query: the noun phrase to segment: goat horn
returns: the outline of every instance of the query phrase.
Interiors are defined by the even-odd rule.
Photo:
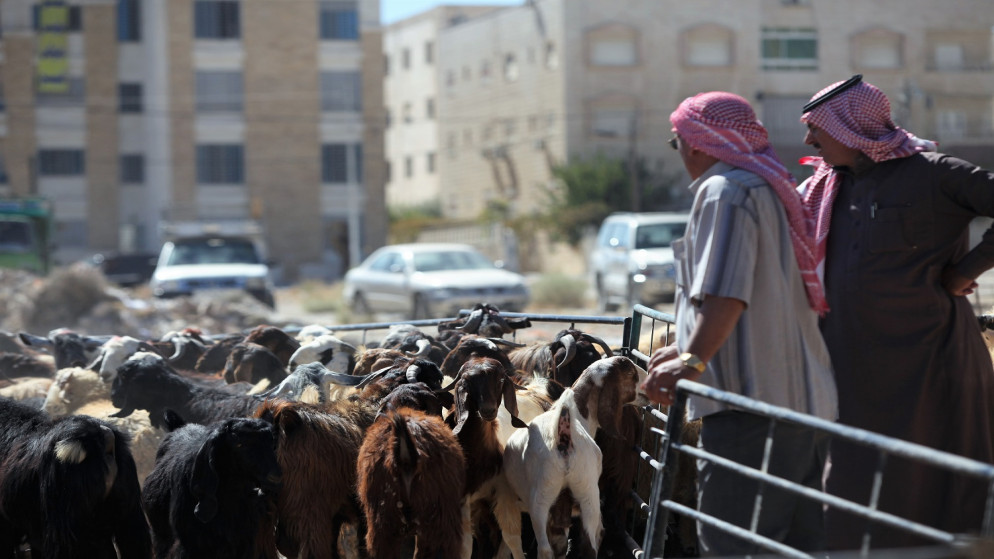
[[[172,356],[169,357],[169,361],[177,360],[182,354],[186,346],[190,342],[189,338],[181,336],[176,336],[173,343],[174,343],[175,350]]]
[[[460,368],[456,375],[450,384],[442,388],[441,388],[440,392],[449,392],[453,388],[460,378],[462,372],[462,368]]]
[[[405,352],[408,356],[416,358],[423,358],[427,356],[431,348],[431,342],[427,339],[420,339],[416,341],[417,352]]]
[[[599,346],[605,350],[605,357],[609,357],[613,355],[613,351],[610,347],[605,341],[600,338],[584,332],[581,336],[582,339],[585,339]]]
[[[524,347],[528,344],[519,343],[508,340],[501,338],[486,338],[494,343],[499,345],[503,345],[516,348],[520,347]]]
[[[557,368],[561,368],[572,360],[576,352],[576,340],[572,334],[568,334],[561,337],[559,341],[562,343],[566,351],[566,354],[563,358],[560,363],[557,364]]]
[[[409,383],[413,383],[417,382],[417,376],[420,371],[420,366],[416,364],[412,364],[407,368],[406,373],[406,378]],[[422,340],[426,342],[428,340]]]
[[[370,375],[363,376],[349,375],[330,371],[322,376],[322,380],[326,380],[331,383],[342,386],[357,386]]]
[[[386,374],[393,367],[386,367],[368,374],[363,377],[359,377],[362,379],[359,383],[355,385],[358,388],[362,388],[378,378]]]
[[[458,328],[460,330],[465,332],[474,333],[478,331],[478,328],[483,318],[483,311],[478,309],[473,311],[472,312],[464,325]]]

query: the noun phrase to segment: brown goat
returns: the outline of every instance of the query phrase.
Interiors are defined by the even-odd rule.
[[[249,343],[254,343],[265,347],[280,359],[284,367],[288,366],[291,357],[300,346],[300,342],[282,330],[274,326],[260,325],[252,329],[245,337],[244,342]]]
[[[244,382],[255,384],[264,379],[268,379],[273,386],[279,384],[288,374],[285,364],[271,351],[266,347],[250,342],[243,342],[234,346],[226,361],[224,368],[224,378],[227,383]]]
[[[358,457],[358,492],[367,522],[366,544],[369,556],[379,559],[399,559],[407,536],[416,537],[415,559],[459,559],[461,554],[462,526],[460,519],[465,478],[465,460],[456,437],[441,419],[410,408],[388,409],[369,428]]]
[[[273,423],[277,433],[277,457],[283,473],[283,485],[277,499],[278,531],[278,549],[284,556],[311,559],[338,558],[337,540],[343,523],[357,521],[359,512],[355,506],[353,491],[356,480],[355,466],[365,429],[345,417],[327,413],[316,407],[298,402],[269,400],[259,408],[254,415]]]

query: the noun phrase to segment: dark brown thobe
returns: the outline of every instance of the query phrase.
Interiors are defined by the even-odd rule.
[[[825,279],[830,311],[821,323],[837,379],[840,422],[979,460],[994,463],[994,368],[982,339],[976,315],[966,297],[952,297],[940,285],[941,271],[949,265],[971,279],[994,265],[994,232],[987,231],[981,244],[968,253],[968,224],[976,216],[994,216],[994,174],[958,159],[931,153],[878,163],[855,177],[846,170],[833,209],[827,252]],[[984,484],[892,457],[887,461],[879,509],[956,533],[977,531],[982,521],[987,488]],[[867,505],[878,453],[833,440],[828,491]],[[828,524],[831,549],[858,549],[866,522],[830,508]],[[919,545],[924,541],[875,528],[872,548]]]

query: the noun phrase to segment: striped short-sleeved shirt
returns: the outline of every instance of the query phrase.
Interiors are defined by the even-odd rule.
[[[710,386],[830,420],[837,418],[837,395],[828,351],[818,328],[818,316],[810,307],[793,249],[785,211],[777,195],[764,179],[754,173],[718,162],[689,186],[696,194],[685,236],[673,244],[677,270],[676,322],[678,346],[683,350],[696,322],[698,305],[709,295],[738,299],[747,305],[732,333],[710,362],[699,381]],[[693,419],[723,410],[724,406],[709,400],[692,397],[688,408]]]

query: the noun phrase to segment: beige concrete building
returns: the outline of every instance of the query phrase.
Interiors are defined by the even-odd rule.
[[[161,243],[160,224],[172,220],[258,220],[263,224],[270,256],[286,281],[306,277],[333,278],[385,241],[382,77],[384,72],[378,0],[296,0],[292,2],[221,0],[99,0],[57,1],[3,0],[0,4],[0,87],[5,107],[0,116],[1,195],[41,195],[54,200],[57,217],[58,258],[65,263],[102,251],[156,251]],[[67,5],[66,46],[61,55],[68,67],[61,93],[45,93],[40,85],[51,66],[40,59],[52,55],[40,6]]]
[[[489,13],[502,6],[471,6],[441,6],[387,26],[383,38],[383,48],[387,63],[387,71],[383,88],[389,123],[385,139],[386,153],[390,174],[386,187],[386,200],[388,205],[396,207],[437,204],[440,196],[438,174],[438,82],[437,59],[448,57],[451,53],[440,53],[437,48],[438,35],[444,30],[476,17]]]
[[[549,164],[600,153],[623,158],[634,154],[669,173],[683,173],[678,157],[668,146],[670,112],[684,98],[704,90],[729,90],[752,100],[779,153],[800,178],[808,172],[795,161],[813,151],[804,144],[799,108],[819,88],[858,73],[884,90],[892,101],[896,121],[918,135],[939,140],[944,151],[994,168],[994,71],[992,49],[994,10],[990,0],[695,0],[534,0],[437,29],[435,65],[420,70],[434,75],[437,80],[436,131],[407,127],[404,145],[437,145],[437,182],[404,191],[409,198],[430,198],[435,189],[446,217],[474,219],[492,200],[508,205],[517,216],[544,205],[543,187],[551,187]],[[403,124],[394,116],[390,133]]]

